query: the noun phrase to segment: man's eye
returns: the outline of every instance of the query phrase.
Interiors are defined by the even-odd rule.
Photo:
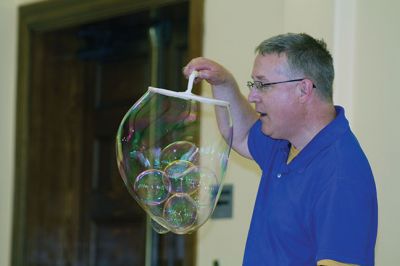
[[[263,84],[260,82],[255,82],[255,84],[254,84],[257,89],[259,89],[263,88]]]

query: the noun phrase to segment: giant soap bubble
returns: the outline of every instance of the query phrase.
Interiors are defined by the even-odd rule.
[[[169,231],[179,234],[189,233],[197,229],[209,219],[215,207],[222,188],[232,141],[232,123],[228,102],[198,96],[191,93],[193,82],[196,72],[189,77],[188,89],[184,92],[178,92],[150,87],[146,93],[135,103],[123,118],[119,127],[116,138],[116,148],[118,168],[125,184],[129,192],[138,203],[150,215],[153,229],[159,233],[165,233]],[[225,118],[230,126],[229,134],[224,139],[220,133],[216,124],[216,115],[217,111],[219,116]]]

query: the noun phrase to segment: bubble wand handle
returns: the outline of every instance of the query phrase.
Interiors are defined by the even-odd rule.
[[[194,70],[190,75],[189,77],[187,89],[185,93],[187,93],[191,94],[192,92],[193,84],[195,79],[198,75],[199,74],[198,71]]]

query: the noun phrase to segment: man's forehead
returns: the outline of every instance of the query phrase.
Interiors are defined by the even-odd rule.
[[[255,59],[252,74],[252,78],[259,80],[264,80],[268,81],[270,76],[275,75],[286,75],[287,73],[288,67],[286,55],[281,53],[282,54],[259,54]]]

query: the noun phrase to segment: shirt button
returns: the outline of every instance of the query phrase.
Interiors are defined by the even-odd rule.
[[[278,173],[277,176],[277,178],[281,178],[282,174],[280,173]]]

